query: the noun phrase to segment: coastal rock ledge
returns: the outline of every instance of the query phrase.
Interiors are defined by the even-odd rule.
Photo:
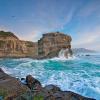
[[[36,79],[30,75],[26,76],[26,79],[22,78],[22,79],[24,82],[24,84],[22,84],[22,82],[20,80],[10,76],[7,74],[1,69],[0,70],[0,100],[95,100],[95,99],[84,97],[78,94],[74,93],[70,91],[63,91],[58,87],[54,85],[50,84],[52,85],[48,85],[44,87],[42,87],[41,83]]]

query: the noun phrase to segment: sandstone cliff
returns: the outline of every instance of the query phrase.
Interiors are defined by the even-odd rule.
[[[32,57],[37,56],[37,43],[34,43],[29,41],[25,41],[19,40],[20,39],[13,34],[14,33],[8,32],[0,31],[0,57]]]
[[[72,54],[71,48],[71,44],[72,38],[68,35],[63,34],[65,33],[54,32],[53,33],[49,33],[43,34],[43,36],[38,42],[38,53],[39,55],[45,57],[43,56],[47,57],[51,57],[49,58],[53,57],[58,56],[59,51],[62,49],[68,49],[68,51],[70,54],[71,56]]]
[[[0,31],[0,57],[26,57],[41,58],[49,58],[53,57],[58,56],[59,51],[62,49],[69,49],[67,50],[70,54],[71,55],[72,55],[71,46],[71,40],[72,40],[70,36],[68,35],[62,34],[64,33],[55,32],[43,34],[43,37],[39,40],[38,41],[38,42],[25,41],[21,40],[16,36],[13,33],[9,32]],[[67,56],[67,53],[66,54]]]

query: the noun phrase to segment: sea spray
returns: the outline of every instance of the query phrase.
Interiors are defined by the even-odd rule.
[[[100,100],[100,76],[99,72],[100,68],[100,63],[97,62],[100,61],[100,56],[91,56],[87,57],[87,56],[82,57],[82,56],[78,58],[76,56],[73,60],[73,56],[71,59],[63,59],[58,57],[56,58],[41,60],[34,60],[29,58],[13,59],[1,59],[0,62],[0,67],[2,64],[2,68],[4,68],[6,72],[7,73],[15,77],[20,78],[26,77],[29,74],[36,78],[41,82],[43,86],[50,84],[54,84],[59,86],[63,90],[70,90],[74,92],[78,93],[84,96],[95,98],[96,100]]]

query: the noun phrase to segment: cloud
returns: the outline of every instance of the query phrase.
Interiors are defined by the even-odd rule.
[[[15,4],[17,5],[15,7],[10,5],[6,6],[9,13],[9,8],[11,9],[10,13],[2,14],[2,16],[0,16],[0,21],[3,26],[0,27],[1,30],[11,31],[18,35],[19,38],[22,39],[27,40],[36,41],[41,37],[43,33],[54,31],[60,31],[68,33],[73,36],[73,46],[80,47],[84,47],[96,49],[94,48],[100,48],[98,45],[100,36],[100,20],[99,22],[100,16],[100,8],[99,3],[100,5],[100,0],[77,0],[77,2],[74,0],[42,0],[42,3],[41,0],[32,0],[32,2],[21,2],[22,4],[24,3],[24,5],[19,5],[19,3],[17,4],[18,1],[16,0]],[[12,16],[13,13],[16,17],[12,19],[12,17],[11,18],[8,16]],[[5,10],[2,12],[6,12],[6,10]],[[4,6],[1,7],[4,9]]]
[[[73,45],[75,47],[82,47],[90,49],[99,50],[100,50],[100,43],[99,45],[100,41],[100,26],[98,26],[93,29],[87,32],[87,31],[82,33],[82,31],[79,36],[79,33],[76,41],[74,38]]]
[[[20,25],[18,26],[21,26],[21,30],[20,28],[21,32],[22,30],[26,30],[27,31],[23,31],[21,35],[20,33],[20,37],[23,39],[32,40],[30,41],[35,41],[39,39],[43,33],[54,31],[59,31],[64,28],[65,25],[71,22],[74,15],[74,13],[77,7],[76,6],[76,5],[73,6],[71,2],[65,3],[67,2],[63,3],[65,2],[57,3],[60,1],[56,2],[54,1],[52,2],[48,0],[47,1],[43,0],[43,2],[41,2],[36,5],[37,7],[38,8],[34,10],[36,10],[34,15],[34,12],[33,11],[31,18],[30,18],[19,20]],[[35,34],[32,34],[33,33]]]
[[[5,31],[9,31],[9,29],[8,28],[4,26],[0,26],[0,31],[3,31],[1,30]]]
[[[86,17],[84,18],[88,17],[93,14],[97,14],[95,13],[100,10],[100,4],[99,6],[100,2],[99,0],[91,0],[91,2],[87,2],[87,4],[86,4],[80,8],[80,9],[77,15],[79,17]]]

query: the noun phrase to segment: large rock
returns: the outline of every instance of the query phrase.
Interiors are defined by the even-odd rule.
[[[4,99],[5,100],[12,100],[19,95],[20,95],[28,91],[30,91],[28,87],[22,84],[21,83],[20,81],[15,78],[10,76],[3,72],[3,71],[0,67],[0,97],[1,95]]]
[[[53,33],[49,33],[43,34],[43,36],[38,42],[38,52],[39,56],[46,58],[50,58],[58,56],[59,51],[62,49],[68,49],[70,52],[67,52],[71,54],[69,55],[73,55],[71,53],[71,45],[72,38],[68,35],[63,34],[65,33],[55,32],[51,32]]]
[[[52,85],[48,85],[46,86],[39,91],[39,92],[34,95],[34,97],[36,97],[41,96],[42,100],[96,100],[94,99],[85,97],[73,92],[69,91],[61,91],[59,87]],[[37,100],[39,100],[38,98]]]
[[[12,33],[10,32],[8,32],[0,31],[0,57],[36,57],[37,56],[37,52],[38,46],[37,48],[37,43],[29,41],[25,41],[21,40],[16,36]]]
[[[38,80],[34,78],[30,75],[29,75],[27,76],[26,77],[26,82],[28,87],[33,91],[36,91],[34,90],[38,91],[42,88],[41,84]]]
[[[96,100],[94,99],[82,96],[76,93],[69,91],[63,91],[62,94],[63,92],[64,99],[62,100]]]
[[[45,90],[49,92],[55,93],[57,91],[61,91],[59,87],[56,86],[51,84],[52,85],[48,85],[44,87]]]

